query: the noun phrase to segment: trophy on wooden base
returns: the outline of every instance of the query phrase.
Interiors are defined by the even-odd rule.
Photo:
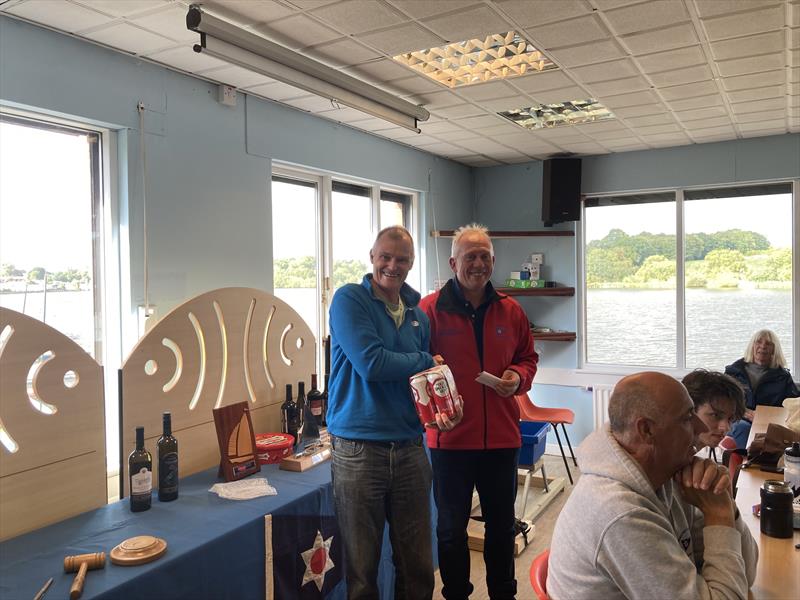
[[[260,471],[260,464],[258,460],[254,434],[249,409],[246,402],[241,402],[214,409],[213,412],[220,450],[220,460],[219,475],[227,481],[232,481],[240,479]]]

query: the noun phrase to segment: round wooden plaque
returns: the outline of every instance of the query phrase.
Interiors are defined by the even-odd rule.
[[[110,555],[110,559],[112,563],[123,566],[133,566],[150,562],[156,560],[166,552],[167,544],[163,539],[147,535],[131,537],[125,540],[111,550]]]

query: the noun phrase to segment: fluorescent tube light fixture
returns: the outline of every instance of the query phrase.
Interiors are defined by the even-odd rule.
[[[417,121],[426,121],[430,115],[426,109],[398,98],[391,94],[253,33],[201,11],[198,5],[191,5],[186,17],[187,29],[200,33],[200,43],[193,46],[195,52],[202,53],[266,76],[326,98],[419,133]]]

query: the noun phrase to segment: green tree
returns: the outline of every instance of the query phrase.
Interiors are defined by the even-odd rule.
[[[706,270],[709,276],[713,278],[718,278],[724,275],[729,275],[738,278],[742,278],[746,272],[745,258],[739,250],[717,249],[708,253],[704,259]]]
[[[30,282],[38,281],[42,281],[45,277],[46,270],[42,267],[34,267],[28,271],[27,276],[27,280]]]
[[[646,258],[641,266],[632,278],[634,281],[641,282],[658,281],[665,282],[676,276],[676,267],[675,260],[661,255],[653,255]]]
[[[337,288],[347,283],[359,283],[362,279],[364,274],[368,271],[368,267],[364,262],[357,260],[336,260],[333,265],[333,287]]]
[[[0,266],[0,277],[4,278],[8,278],[13,276],[15,269],[13,264],[6,263],[2,263]]]
[[[295,288],[312,288],[316,287],[317,280],[316,271],[316,262],[314,256],[305,256],[301,257],[278,259],[273,262],[273,275],[274,287],[286,289]]]
[[[622,282],[626,277],[635,273],[636,269],[632,259],[632,250],[618,247],[609,249],[599,248],[594,248],[588,251],[586,259],[586,275],[588,284],[593,284],[617,282]]]

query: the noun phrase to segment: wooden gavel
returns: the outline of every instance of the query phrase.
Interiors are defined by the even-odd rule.
[[[78,571],[70,589],[70,600],[76,600],[82,593],[87,570],[102,569],[105,565],[105,552],[98,552],[79,555],[66,556],[64,559],[64,573],[70,573]]]

